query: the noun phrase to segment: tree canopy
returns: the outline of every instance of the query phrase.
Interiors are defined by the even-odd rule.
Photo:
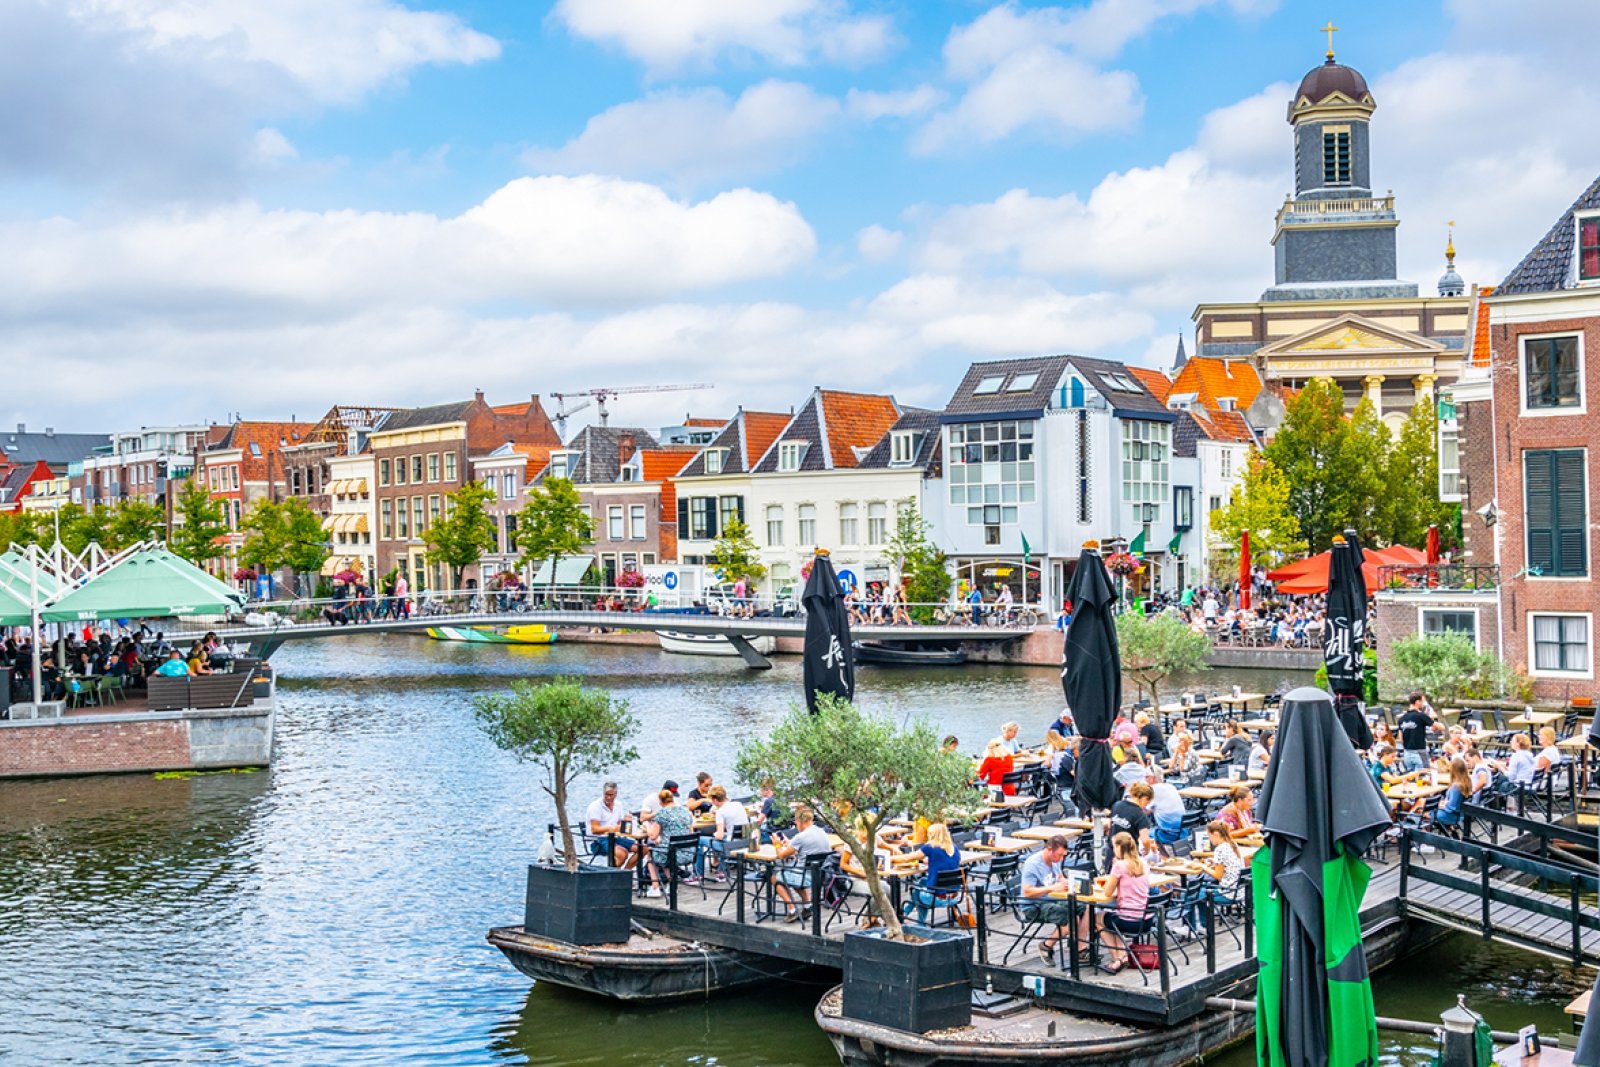
[[[213,499],[205,487],[197,481],[190,480],[180,489],[176,502],[177,517],[168,539],[168,546],[176,554],[198,565],[223,557],[223,546],[217,542],[228,533],[224,502]]]
[[[969,757],[943,750],[940,735],[926,719],[918,718],[902,728],[887,716],[866,713],[853,704],[828,694],[819,694],[815,715],[797,703],[767,737],[751,739],[741,748],[736,763],[737,774],[746,784],[771,779],[778,795],[810,805],[819,824],[841,837],[865,874],[868,890],[890,938],[902,937],[902,927],[879,873],[874,853],[879,832],[889,819],[905,813],[935,821],[979,807],[982,797],[972,785],[972,766]]]
[[[551,562],[550,585],[555,583],[557,564],[562,557],[577,555],[592,539],[592,520],[583,505],[577,489],[570,480],[561,478],[546,478],[543,484],[528,489],[526,505],[518,513],[518,543],[522,550],[521,560],[524,564],[537,565],[547,560]]]
[[[920,516],[914,500],[901,501],[897,513],[895,530],[885,550],[885,555],[902,577],[911,616],[918,623],[933,623],[937,610],[936,605],[944,601],[949,594],[951,578],[946,568],[946,556],[926,537],[930,524]]]
[[[1252,452],[1242,479],[1225,506],[1211,516],[1210,528],[1212,565],[1221,579],[1237,573],[1242,531],[1250,532],[1252,560],[1272,568],[1304,555],[1307,543],[1300,537],[1300,522],[1290,503],[1291,487],[1283,471],[1260,452]]]
[[[713,546],[712,561],[722,581],[733,582],[742,578],[750,582],[759,581],[767,572],[767,568],[760,560],[758,547],[746,524],[742,520],[735,518],[728,521]]]
[[[575,677],[559,676],[541,685],[522,680],[512,682],[510,693],[478,695],[473,701],[474,714],[481,728],[498,748],[510,752],[518,761],[535,763],[546,772],[541,788],[554,800],[567,871],[577,871],[578,859],[567,808],[570,786],[580,774],[600,775],[615,766],[631,762],[639,757],[631,742],[640,726],[625,702],[603,689],[586,687]]]
[[[482,482],[469,482],[446,496],[445,514],[433,522],[424,534],[429,562],[440,563],[450,568],[454,588],[460,589],[463,569],[479,562],[483,555],[494,550],[498,542],[498,533],[494,517],[486,508],[496,497],[495,492]]]
[[[246,536],[240,551],[240,561],[264,573],[287,569],[298,577],[318,573],[330,554],[321,520],[302,498],[290,497],[282,501],[258,500],[240,523]]]
[[[1141,695],[1148,688],[1153,705],[1160,707],[1159,687],[1169,677],[1180,674],[1192,674],[1207,669],[1207,658],[1211,642],[1205,634],[1195,632],[1178,617],[1164,613],[1148,616],[1135,612],[1124,612],[1115,616],[1122,673],[1137,683]]]
[[[1386,459],[1381,492],[1378,496],[1377,531],[1379,539],[1386,543],[1421,547],[1425,542],[1429,524],[1437,525],[1446,543],[1454,540],[1456,506],[1439,500],[1437,421],[1434,406],[1423,398],[1413,407],[1392,443]]]

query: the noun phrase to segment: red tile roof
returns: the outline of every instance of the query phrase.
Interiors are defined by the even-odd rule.
[[[1242,415],[1237,412],[1213,411],[1203,407],[1191,407],[1190,412],[1210,439],[1243,443],[1252,443],[1254,438]]]
[[[1172,381],[1163,372],[1154,369],[1137,367],[1129,365],[1126,370],[1147,388],[1158,400],[1165,403],[1173,385]]]
[[[1495,290],[1495,286],[1481,286],[1477,292],[1478,299],[1475,310],[1475,329],[1469,359],[1470,366],[1488,367],[1491,362],[1490,325],[1490,311],[1483,298],[1490,296]]]
[[[900,412],[893,398],[886,395],[849,393],[822,390],[820,394],[828,444],[834,468],[855,468],[858,464],[855,448],[866,450],[875,445],[899,418]],[[755,456],[765,453],[764,448]]]
[[[319,423],[305,422],[242,421],[231,424],[216,445],[217,449],[240,449],[242,453],[240,476],[241,482],[262,481],[268,478],[268,458],[285,447],[304,443]],[[272,465],[273,476],[282,478],[282,463],[278,462]]]
[[[789,423],[791,416],[787,414],[747,411],[741,413],[744,420],[744,440],[746,452],[743,468],[748,471],[758,462]]]
[[[683,427],[708,428],[717,428],[726,425],[727,420],[723,419],[690,417],[686,416],[682,423]]]
[[[1249,408],[1261,391],[1262,382],[1255,368],[1247,359],[1235,359],[1229,360],[1197,356],[1189,359],[1172,382],[1170,392],[1174,394],[1194,393],[1200,404],[1213,413],[1222,413],[1220,399],[1232,396],[1236,411],[1241,412]]]

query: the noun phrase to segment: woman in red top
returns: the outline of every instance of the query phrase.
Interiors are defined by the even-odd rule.
[[[978,779],[989,787],[1000,786],[1006,795],[1014,795],[1016,791],[1015,785],[1004,781],[1005,776],[1014,770],[1014,758],[999,739],[992,739],[986,747],[985,756],[978,768],[977,775]]]

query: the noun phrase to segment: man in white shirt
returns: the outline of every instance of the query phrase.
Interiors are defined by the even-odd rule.
[[[805,915],[804,906],[810,902],[807,885],[808,861],[816,856],[829,854],[834,850],[826,831],[815,825],[813,811],[802,804],[794,813],[795,832],[792,837],[775,836],[774,843],[779,859],[786,862],[777,869],[776,893],[788,910],[787,922],[797,922]],[[798,904],[790,889],[798,892]]]
[[[1018,738],[1020,727],[1017,722],[1012,721],[1002,725],[999,740],[1008,753],[1014,756],[1021,750],[1022,745]]]
[[[616,782],[605,782],[603,788],[602,796],[590,805],[587,812],[588,832],[591,838],[590,850],[593,855],[604,855],[606,850],[606,837],[615,834],[614,865],[618,867],[631,868],[636,860],[637,841],[624,833],[624,824],[630,819],[627,811],[617,806],[618,787]]]
[[[1220,604],[1214,593],[1208,592],[1202,604],[1202,613],[1207,625],[1215,625],[1220,613]]]
[[[749,825],[749,816],[741,802],[728,799],[726,791],[722,786],[713,786],[708,793],[715,817],[715,826],[711,842],[715,880],[726,881],[722,857],[726,857],[731,841],[745,838]]]

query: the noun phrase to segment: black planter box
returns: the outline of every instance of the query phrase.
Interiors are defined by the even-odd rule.
[[[906,925],[905,933],[923,939],[916,942],[887,940],[880,929],[850,932],[845,936],[842,1016],[914,1033],[965,1026],[971,1021],[971,936],[963,933]]]
[[[581,867],[575,872],[568,872],[565,868],[530,865],[528,870],[524,928],[528,934],[576,945],[594,945],[626,942],[630,936],[633,870],[605,867]]]

